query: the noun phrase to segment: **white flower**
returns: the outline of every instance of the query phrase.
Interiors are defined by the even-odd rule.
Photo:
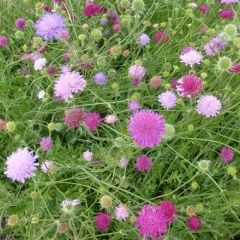
[[[107,115],[104,120],[105,123],[110,124],[114,124],[118,119],[116,115],[114,114],[110,114],[112,115]]]
[[[40,90],[42,91],[39,91],[37,95],[38,99],[43,99],[45,95],[45,91],[44,90]]]
[[[91,161],[93,156],[93,153],[91,151],[87,150],[83,153],[83,156],[84,160],[89,161]]]
[[[40,59],[36,59],[34,63],[34,69],[37,71],[39,71],[43,69],[47,62],[47,59],[45,58],[38,58]]]

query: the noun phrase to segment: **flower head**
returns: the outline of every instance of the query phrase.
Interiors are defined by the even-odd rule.
[[[196,97],[202,89],[203,88],[203,84],[201,80],[196,76],[193,74],[188,74],[179,79],[176,84],[176,89],[179,95],[183,97]]]
[[[169,36],[163,31],[159,31],[157,32],[156,32],[154,36],[154,40],[159,43],[165,43],[169,41]]]
[[[218,35],[217,37],[212,39],[207,43],[204,45],[204,49],[208,57],[209,56],[214,56],[218,53],[228,44],[224,39],[223,35]]]
[[[233,159],[234,155],[234,153],[231,149],[227,147],[223,147],[221,150],[220,155],[219,153],[220,158],[224,161],[225,164],[229,162]]]
[[[145,155],[142,155],[138,156],[138,157],[136,161],[136,166],[135,164],[136,169],[140,172],[145,172],[149,171],[150,167],[151,169],[152,164],[152,160]]]
[[[67,73],[62,73],[58,79],[56,81],[54,87],[54,94],[57,100],[66,100],[70,99],[73,95],[75,93],[82,92],[84,89],[86,85],[86,82],[82,75],[81,75],[77,72],[65,72]]]
[[[83,122],[85,119],[86,114],[84,110],[85,109],[79,108],[73,108],[69,110],[68,110],[64,117],[64,121],[65,121],[68,127],[78,128],[81,122]]]
[[[53,165],[53,162],[49,160],[46,160],[42,162],[41,165],[41,169],[43,173],[47,173]]]
[[[167,201],[162,201],[158,206],[159,209],[162,213],[164,217],[166,223],[169,224],[170,224],[175,221],[175,217],[177,212],[176,207],[172,201],[166,200]]]
[[[218,16],[224,19],[230,19],[234,17],[234,13],[232,9],[223,9],[218,12]]]
[[[139,102],[135,101],[131,101],[133,102],[129,102],[128,107],[129,110],[133,112],[139,110],[140,109],[140,105]]]
[[[233,67],[231,67],[229,71],[232,73],[239,73],[240,71],[240,63],[236,63]]]
[[[119,205],[115,207],[115,215],[117,220],[121,221],[125,221],[129,216],[129,211],[126,205],[122,204],[119,204]]]
[[[94,77],[94,81],[99,85],[105,85],[107,83],[108,79],[106,75],[102,72],[97,73]]]
[[[66,30],[66,27],[64,21],[64,17],[55,13],[47,13],[40,17],[40,19],[35,23],[35,27],[37,35],[44,38],[46,40],[56,40],[60,39],[60,33],[64,30]]]
[[[37,71],[39,71],[43,69],[47,62],[47,59],[45,58],[39,58],[35,60],[34,63],[34,69]]]
[[[162,93],[158,96],[159,101],[164,109],[170,109],[176,106],[176,103],[177,97],[174,92],[170,91],[166,91]]]
[[[220,0],[220,3],[223,4],[234,4],[239,2],[239,0]]]
[[[202,13],[207,14],[208,14],[209,11],[208,4],[201,4],[198,8]]]
[[[199,52],[195,49],[191,47],[187,47],[189,48],[185,48],[182,52],[180,56],[181,62],[183,62],[185,64],[190,66],[191,67],[196,64],[200,64],[202,61],[203,57],[200,52]]]
[[[94,3],[90,3],[86,5],[83,11],[84,15],[89,17],[91,16],[95,16],[99,14],[99,12],[100,14],[102,9],[100,5]]]
[[[85,123],[88,129],[92,132],[96,130],[99,126],[100,125],[102,120],[100,114],[96,112],[89,112],[91,113],[87,113],[86,116]]]
[[[123,159],[122,157],[118,163],[118,167],[121,168],[126,168],[129,163],[129,160],[123,157]]]
[[[220,110],[221,110],[222,105],[220,101],[214,96],[208,95],[207,95],[200,98],[197,103],[197,112],[201,115],[208,117],[214,117],[218,115]]]
[[[78,199],[71,200],[67,199],[65,201],[64,199],[61,203],[62,208],[63,208],[73,207],[78,205],[82,202]]]
[[[99,212],[96,217],[95,220],[95,222],[97,230],[102,231],[104,231],[108,229],[112,222],[111,218],[109,214],[104,212]]]
[[[83,159],[86,161],[92,161],[93,155],[93,153],[91,151],[87,150],[83,153]]]
[[[21,182],[24,183],[26,179],[28,179],[34,176],[35,176],[34,171],[38,165],[39,164],[35,162],[38,157],[39,156],[35,155],[32,151],[30,151],[26,148],[18,148],[17,150],[10,155],[7,159],[6,164],[6,168],[4,174],[13,181]]]
[[[146,72],[145,68],[143,66],[137,65],[131,65],[133,66],[129,67],[128,72],[129,76],[131,76],[133,78],[137,78],[142,79],[144,76]]]
[[[42,150],[47,152],[48,151],[52,148],[53,144],[53,140],[49,137],[45,137],[43,138],[42,138],[40,142],[40,146]]]
[[[200,229],[201,225],[201,219],[197,216],[196,215],[194,216],[188,217],[187,222],[187,224],[189,228],[190,229],[194,231],[198,231]]]
[[[26,19],[24,18],[18,18],[17,20],[16,18],[15,25],[17,29],[24,29],[26,26]]]
[[[155,146],[155,145],[159,145],[161,141],[161,136],[166,133],[164,124],[165,124],[164,118],[160,115],[150,110],[142,110],[135,113],[131,116],[130,121],[128,126],[128,130],[134,142],[140,146],[142,148],[147,147],[151,148]]]
[[[149,36],[146,34],[144,33],[140,35],[139,40],[140,45],[145,46],[149,44],[150,40]]]
[[[118,119],[116,115],[114,114],[109,114],[111,115],[107,115],[104,119],[104,122],[108,124],[114,124]]]
[[[0,35],[0,47],[4,47],[8,45],[9,41],[7,37],[3,35]]]
[[[155,89],[161,86],[162,82],[162,80],[160,76],[153,76],[150,80],[150,86]]]

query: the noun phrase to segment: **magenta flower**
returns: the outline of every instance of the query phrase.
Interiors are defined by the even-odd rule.
[[[203,88],[203,84],[201,80],[196,76],[193,74],[189,74],[184,76],[178,80],[176,85],[176,89],[179,95],[183,97],[195,97],[200,93]]]
[[[172,201],[166,200],[167,201],[162,201],[158,206],[158,207],[162,213],[165,219],[165,222],[168,224],[170,224],[174,222],[175,220],[176,214],[177,212],[176,207]]]
[[[64,121],[65,121],[68,127],[77,128],[79,127],[80,123],[84,121],[86,116],[86,114],[83,109],[79,108],[73,108],[69,110],[68,110],[64,117]]]
[[[156,207],[152,207],[152,206],[147,204],[146,206],[145,204],[142,210],[138,212],[138,217],[136,221],[136,227],[139,228],[139,236],[144,238],[145,239],[151,238],[154,240],[161,239],[162,235],[167,232],[168,228],[165,218],[160,208]]]
[[[102,231],[104,231],[108,229],[112,222],[111,218],[109,214],[104,212],[99,212],[96,217],[95,220],[95,222],[97,230]]]
[[[236,63],[232,68],[231,67],[229,71],[232,73],[240,73],[240,63]]]
[[[6,168],[4,174],[13,181],[21,182],[24,183],[26,179],[28,179],[34,176],[35,176],[34,171],[35,171],[37,166],[39,164],[35,162],[38,157],[34,152],[30,151],[26,148],[18,148],[17,150],[10,155],[7,159],[6,163]]]
[[[40,143],[40,147],[42,150],[47,152],[52,148],[53,144],[53,140],[49,137],[45,137],[41,139]]]
[[[89,17],[91,16],[95,16],[99,14],[100,12],[101,14],[101,9],[102,9],[100,5],[93,3],[89,3],[91,4],[87,4],[84,9],[83,11],[84,15]]]
[[[200,98],[197,103],[197,112],[201,115],[208,117],[214,117],[218,115],[221,109],[222,105],[220,101],[214,96],[208,95],[207,95]]]
[[[89,130],[90,131],[92,132],[96,130],[99,126],[100,125],[102,120],[100,114],[96,112],[89,112],[91,113],[87,113],[86,116],[85,123],[87,127]]]
[[[73,97],[74,92],[75,93],[82,92],[84,89],[86,85],[86,82],[82,75],[81,75],[77,72],[64,72],[66,73],[62,73],[60,76],[56,81],[54,87],[54,94],[56,99],[59,100],[68,100]]]
[[[169,41],[169,36],[163,31],[159,31],[157,32],[156,32],[154,36],[154,40],[159,43],[165,43]]]
[[[198,8],[202,13],[207,14],[208,14],[209,10],[208,5],[206,4],[201,4]]]
[[[232,9],[223,9],[218,12],[218,16],[224,19],[229,19],[233,18],[235,14],[234,13]]]
[[[25,18],[18,18],[17,20],[16,18],[15,24],[16,28],[20,30],[24,29],[26,27],[26,23],[27,23]]]
[[[189,65],[191,67],[196,64],[200,64],[202,62],[203,58],[203,57],[200,52],[199,52],[194,48],[190,47],[188,47],[184,49],[183,50],[180,56],[181,62],[182,62],[186,65]]]
[[[165,122],[163,116],[150,110],[142,110],[140,111],[135,113],[130,117],[130,121],[128,126],[128,130],[134,142],[140,146],[142,148],[147,147],[151,148],[155,146],[155,145],[159,145],[161,141],[161,136],[165,134],[166,133],[165,128]]]
[[[66,30],[66,27],[64,21],[64,17],[55,13],[47,13],[40,17],[40,19],[35,23],[35,27],[37,35],[44,38],[46,40],[51,40],[55,39],[56,40],[60,39],[60,33],[64,30]]]
[[[129,216],[129,211],[126,205],[123,204],[119,204],[119,205],[115,207],[115,211],[116,219],[120,221],[125,221]]]
[[[201,225],[201,219],[197,216],[194,215],[194,216],[189,217],[187,220],[187,224],[189,228],[190,229],[194,231],[198,231],[200,229]]]
[[[9,41],[7,37],[3,35],[0,35],[0,47],[4,47],[8,45]]]
[[[152,160],[145,155],[141,155],[137,157],[136,164],[135,166],[138,171],[141,172],[145,172],[149,171],[152,165]]]
[[[159,101],[164,109],[170,109],[175,107],[176,105],[177,97],[175,93],[171,91],[166,91],[162,93],[158,96]]]
[[[239,0],[220,0],[220,3],[223,4],[234,4],[239,2]]]
[[[232,161],[233,157],[234,157],[234,153],[231,149],[227,147],[223,147],[221,150],[220,154],[219,155],[220,157],[224,162],[226,164],[231,161]]]

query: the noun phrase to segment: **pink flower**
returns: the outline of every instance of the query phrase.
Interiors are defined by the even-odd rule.
[[[229,71],[232,73],[240,73],[240,63],[236,63],[232,68],[231,67]]]
[[[232,9],[223,9],[218,12],[218,16],[224,19],[230,19],[234,17],[234,13]]]
[[[145,68],[143,66],[135,65],[131,65],[133,66],[129,67],[128,72],[129,76],[131,76],[133,78],[137,78],[142,79],[144,76],[146,72]]]
[[[140,105],[139,102],[135,101],[131,101],[133,102],[129,102],[128,107],[129,110],[133,112],[139,110],[140,109]]]
[[[181,63],[182,62],[186,64],[184,65],[189,65],[191,67],[196,64],[200,64],[202,61],[203,57],[200,52],[199,52],[195,49],[191,47],[188,47],[184,49],[183,50],[180,56]]]
[[[155,146],[155,145],[159,145],[161,141],[161,136],[166,133],[165,130],[165,122],[163,116],[150,110],[142,110],[135,113],[130,117],[130,121],[128,126],[128,130],[134,142],[140,146],[142,148],[147,147],[151,148]]]
[[[167,35],[166,34],[164,31],[159,31],[155,33],[154,38],[155,41],[161,43],[165,43],[169,41],[169,36]]]
[[[90,3],[86,5],[83,11],[84,15],[89,17],[91,16],[95,16],[99,14],[100,12],[101,14],[101,9],[102,9],[100,5],[94,3]]]
[[[220,101],[214,96],[208,95],[207,95],[200,98],[197,103],[197,112],[201,115],[208,117],[214,117],[218,115],[221,109],[222,105]]]
[[[220,3],[223,4],[234,4],[239,2],[239,0],[220,0]]]
[[[207,14],[209,11],[208,5],[206,4],[201,4],[198,8],[202,13]]]
[[[111,115],[107,115],[104,119],[104,122],[108,124],[114,124],[118,119],[116,115],[114,114],[109,114]]]
[[[176,103],[177,97],[174,92],[170,91],[166,91],[162,93],[158,96],[159,101],[164,109],[170,109],[176,106]]]
[[[158,207],[163,214],[165,219],[165,222],[168,224],[170,224],[175,221],[175,217],[177,212],[176,208],[173,202],[168,200],[164,201],[162,201],[158,206]]]
[[[108,229],[112,222],[111,218],[109,214],[104,212],[99,212],[96,217],[95,220],[95,222],[97,230],[102,231],[104,231]]]
[[[25,28],[26,26],[26,19],[24,18],[18,18],[17,20],[16,18],[15,24],[16,28],[21,30]]]
[[[229,148],[227,147],[223,147],[221,150],[220,154],[219,155],[220,157],[224,162],[226,164],[232,160],[234,156],[234,152]]]
[[[198,231],[200,229],[201,225],[201,219],[197,216],[194,215],[194,216],[189,217],[187,220],[187,224],[189,228],[190,229],[194,231]]]
[[[41,169],[43,173],[47,173],[51,167],[52,165],[53,167],[53,162],[49,160],[46,160],[42,162],[41,165]]]
[[[126,205],[122,204],[119,204],[115,209],[115,211],[116,219],[120,221],[125,221],[129,216],[129,211]]]
[[[88,162],[92,161],[93,155],[93,153],[91,151],[87,150],[83,153],[83,157],[85,161],[90,161]]]
[[[98,114],[100,113],[94,112],[89,112],[91,113],[87,113],[86,116],[85,123],[88,129],[92,132],[96,130],[99,126],[100,125],[102,120],[100,115]]]
[[[162,82],[162,80],[160,76],[153,76],[150,80],[150,86],[155,89],[161,86]]]
[[[53,140],[49,137],[46,137],[42,138],[40,142],[40,146],[42,150],[47,152],[52,148],[53,144]]]
[[[85,119],[86,115],[83,109],[79,108],[74,108],[69,110],[68,110],[64,117],[64,121],[65,121],[68,127],[78,128],[81,122],[83,122]]]
[[[135,164],[136,169],[140,172],[145,172],[149,171],[150,167],[151,169],[152,164],[152,160],[145,155],[142,155],[138,156],[138,157],[136,161],[136,166]]]
[[[188,74],[179,79],[176,84],[176,89],[179,95],[183,97],[196,97],[201,91],[203,87],[203,83],[202,82],[198,77],[193,74]]]
[[[9,41],[7,37],[3,35],[0,35],[0,47],[4,47],[8,45]]]

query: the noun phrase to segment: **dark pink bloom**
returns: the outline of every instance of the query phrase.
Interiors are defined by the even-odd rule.
[[[19,18],[17,19],[16,20],[15,25],[17,29],[21,29],[20,30],[25,28],[26,27],[26,23],[27,23],[25,18]]]
[[[84,15],[89,17],[91,16],[95,16],[99,14],[99,12],[100,14],[102,9],[100,5],[93,3],[89,3],[91,4],[87,4],[84,9],[83,11]]]
[[[95,222],[97,230],[102,231],[104,231],[108,229],[112,222],[111,218],[109,214],[104,212],[99,212],[96,217],[95,220]]]
[[[9,41],[7,37],[3,35],[0,35],[0,47],[4,47],[8,45]]]
[[[57,67],[54,65],[50,65],[47,69],[47,73],[50,77],[51,76],[57,73]]]
[[[209,10],[208,5],[206,4],[201,4],[198,8],[202,13],[207,14],[208,14]]]
[[[96,130],[99,126],[100,125],[102,120],[100,114],[96,112],[91,112],[86,114],[85,123],[88,129],[92,132]]]
[[[198,231],[200,229],[201,225],[201,219],[197,216],[194,215],[194,216],[189,217],[187,220],[187,224],[189,228],[190,229],[194,231]]]
[[[221,150],[220,155],[219,153],[220,158],[224,161],[225,164],[229,162],[233,159],[234,155],[234,153],[231,149],[227,147],[223,147]]]
[[[43,8],[43,10],[47,12],[51,12],[52,11],[52,7],[48,5],[44,5]]]
[[[61,3],[65,1],[63,0],[53,0],[53,2],[57,3]]]
[[[154,38],[155,41],[161,43],[167,43],[165,42],[169,41],[169,36],[164,33],[166,32],[162,31],[157,31],[159,32],[155,33]]]
[[[135,164],[136,169],[140,172],[145,172],[149,171],[150,167],[151,169],[152,164],[152,160],[145,155],[142,155],[138,156],[138,157],[136,161],[136,166]]]
[[[115,33],[119,31],[121,26],[119,25],[121,24],[114,24],[112,30],[114,31],[112,32],[116,32]]]
[[[64,121],[65,121],[68,127],[78,128],[81,122],[83,122],[85,119],[86,115],[83,109],[79,108],[73,108],[69,110],[68,111],[65,115],[64,117]]]
[[[234,13],[233,10],[229,9],[223,9],[218,12],[218,16],[224,19],[230,19],[234,17]]]
[[[40,143],[40,147],[42,150],[47,152],[52,148],[53,144],[53,140],[49,137],[45,137],[41,139]]]
[[[38,52],[42,54],[43,53],[47,50],[47,47],[45,46],[43,46],[39,48],[38,51]]]
[[[168,224],[170,224],[175,221],[175,217],[177,212],[176,207],[172,201],[166,200],[168,201],[162,201],[158,206],[158,207],[163,214],[166,222]]]
[[[232,73],[240,73],[240,63],[238,63],[234,65],[229,71]]]

